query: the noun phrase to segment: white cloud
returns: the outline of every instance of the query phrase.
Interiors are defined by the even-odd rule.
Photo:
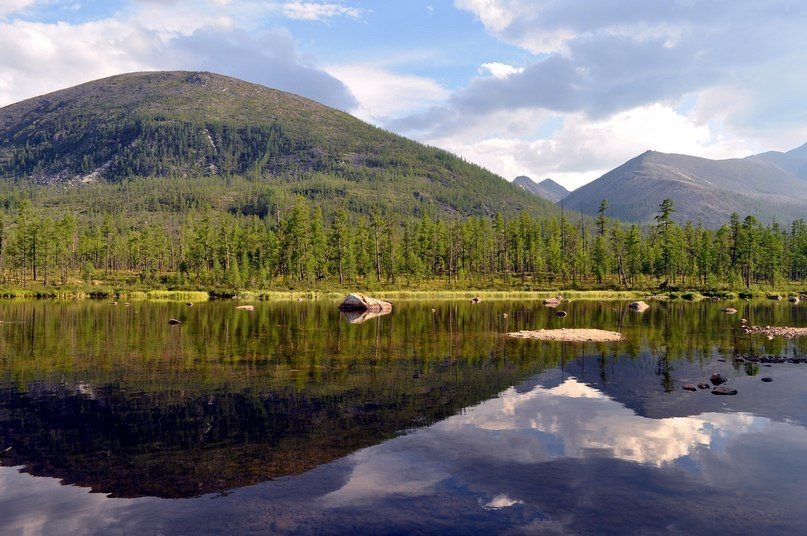
[[[79,25],[30,23],[22,21],[0,24],[0,49],[5,52],[0,73],[0,106],[5,104],[90,80],[124,72],[150,69],[150,63],[142,58],[142,53],[156,44],[154,37],[141,30],[110,20]]]
[[[496,78],[503,79],[515,74],[522,73],[525,69],[506,64],[494,62],[489,63],[483,63],[480,67],[478,71],[481,74],[489,73],[491,75]]]
[[[357,99],[359,105],[351,112],[365,120],[377,123],[389,118],[437,104],[449,96],[450,92],[431,79],[419,76],[399,74],[375,65],[361,64],[331,66],[324,68],[330,74],[343,82]]]
[[[297,1],[283,4],[283,14],[290,19],[299,20],[318,21],[343,16],[353,18],[357,18],[361,17],[363,10],[356,8],[348,7],[338,4],[326,3],[304,2]]]

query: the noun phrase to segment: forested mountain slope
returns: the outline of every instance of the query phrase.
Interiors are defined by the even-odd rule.
[[[208,72],[147,72],[113,76],[0,108],[0,177],[27,184],[74,186],[85,182],[127,184],[136,177],[199,178],[198,191],[188,193],[200,204],[254,204],[255,197],[263,197],[263,203],[289,205],[294,196],[301,195],[322,206],[327,214],[338,207],[365,214],[372,208],[386,209],[405,216],[427,213],[470,215],[514,214],[520,211],[555,212],[551,204],[535,198],[497,176],[444,151],[422,145],[374,127],[347,114],[298,96]],[[171,180],[152,183],[167,186],[170,197]],[[224,187],[221,179],[241,178]],[[193,190],[195,183],[181,187]]]

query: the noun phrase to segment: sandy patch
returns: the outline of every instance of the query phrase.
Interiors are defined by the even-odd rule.
[[[532,331],[525,331],[513,332],[506,334],[510,337],[515,338],[555,341],[586,342],[601,342],[620,341],[625,339],[621,333],[596,329],[565,329],[552,329]]]

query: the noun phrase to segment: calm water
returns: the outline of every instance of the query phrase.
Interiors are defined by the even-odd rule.
[[[807,306],[769,302],[736,302],[737,316],[719,312],[726,303],[656,303],[644,314],[628,312],[622,302],[578,302],[563,305],[569,316],[560,319],[538,302],[429,303],[399,302],[392,314],[351,324],[331,303],[256,304],[254,312],[236,311],[234,303],[112,305],[104,302],[0,302],[0,529],[1,534],[441,533],[638,534],[675,533],[794,534],[807,527],[807,363],[736,361],[735,356],[807,357],[807,338],[787,340],[745,335],[735,329],[741,316],[756,325],[807,326]],[[552,343],[506,339],[504,332],[544,327],[593,327],[624,332],[626,342],[597,344]],[[719,371],[739,393],[734,397],[684,391],[680,386],[705,380]]]

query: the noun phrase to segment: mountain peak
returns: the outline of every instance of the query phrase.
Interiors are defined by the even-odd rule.
[[[539,183],[537,183],[527,176],[519,176],[514,179],[513,183],[534,195],[551,201],[556,203],[568,195],[569,191],[558,183],[549,178],[543,180]]]

